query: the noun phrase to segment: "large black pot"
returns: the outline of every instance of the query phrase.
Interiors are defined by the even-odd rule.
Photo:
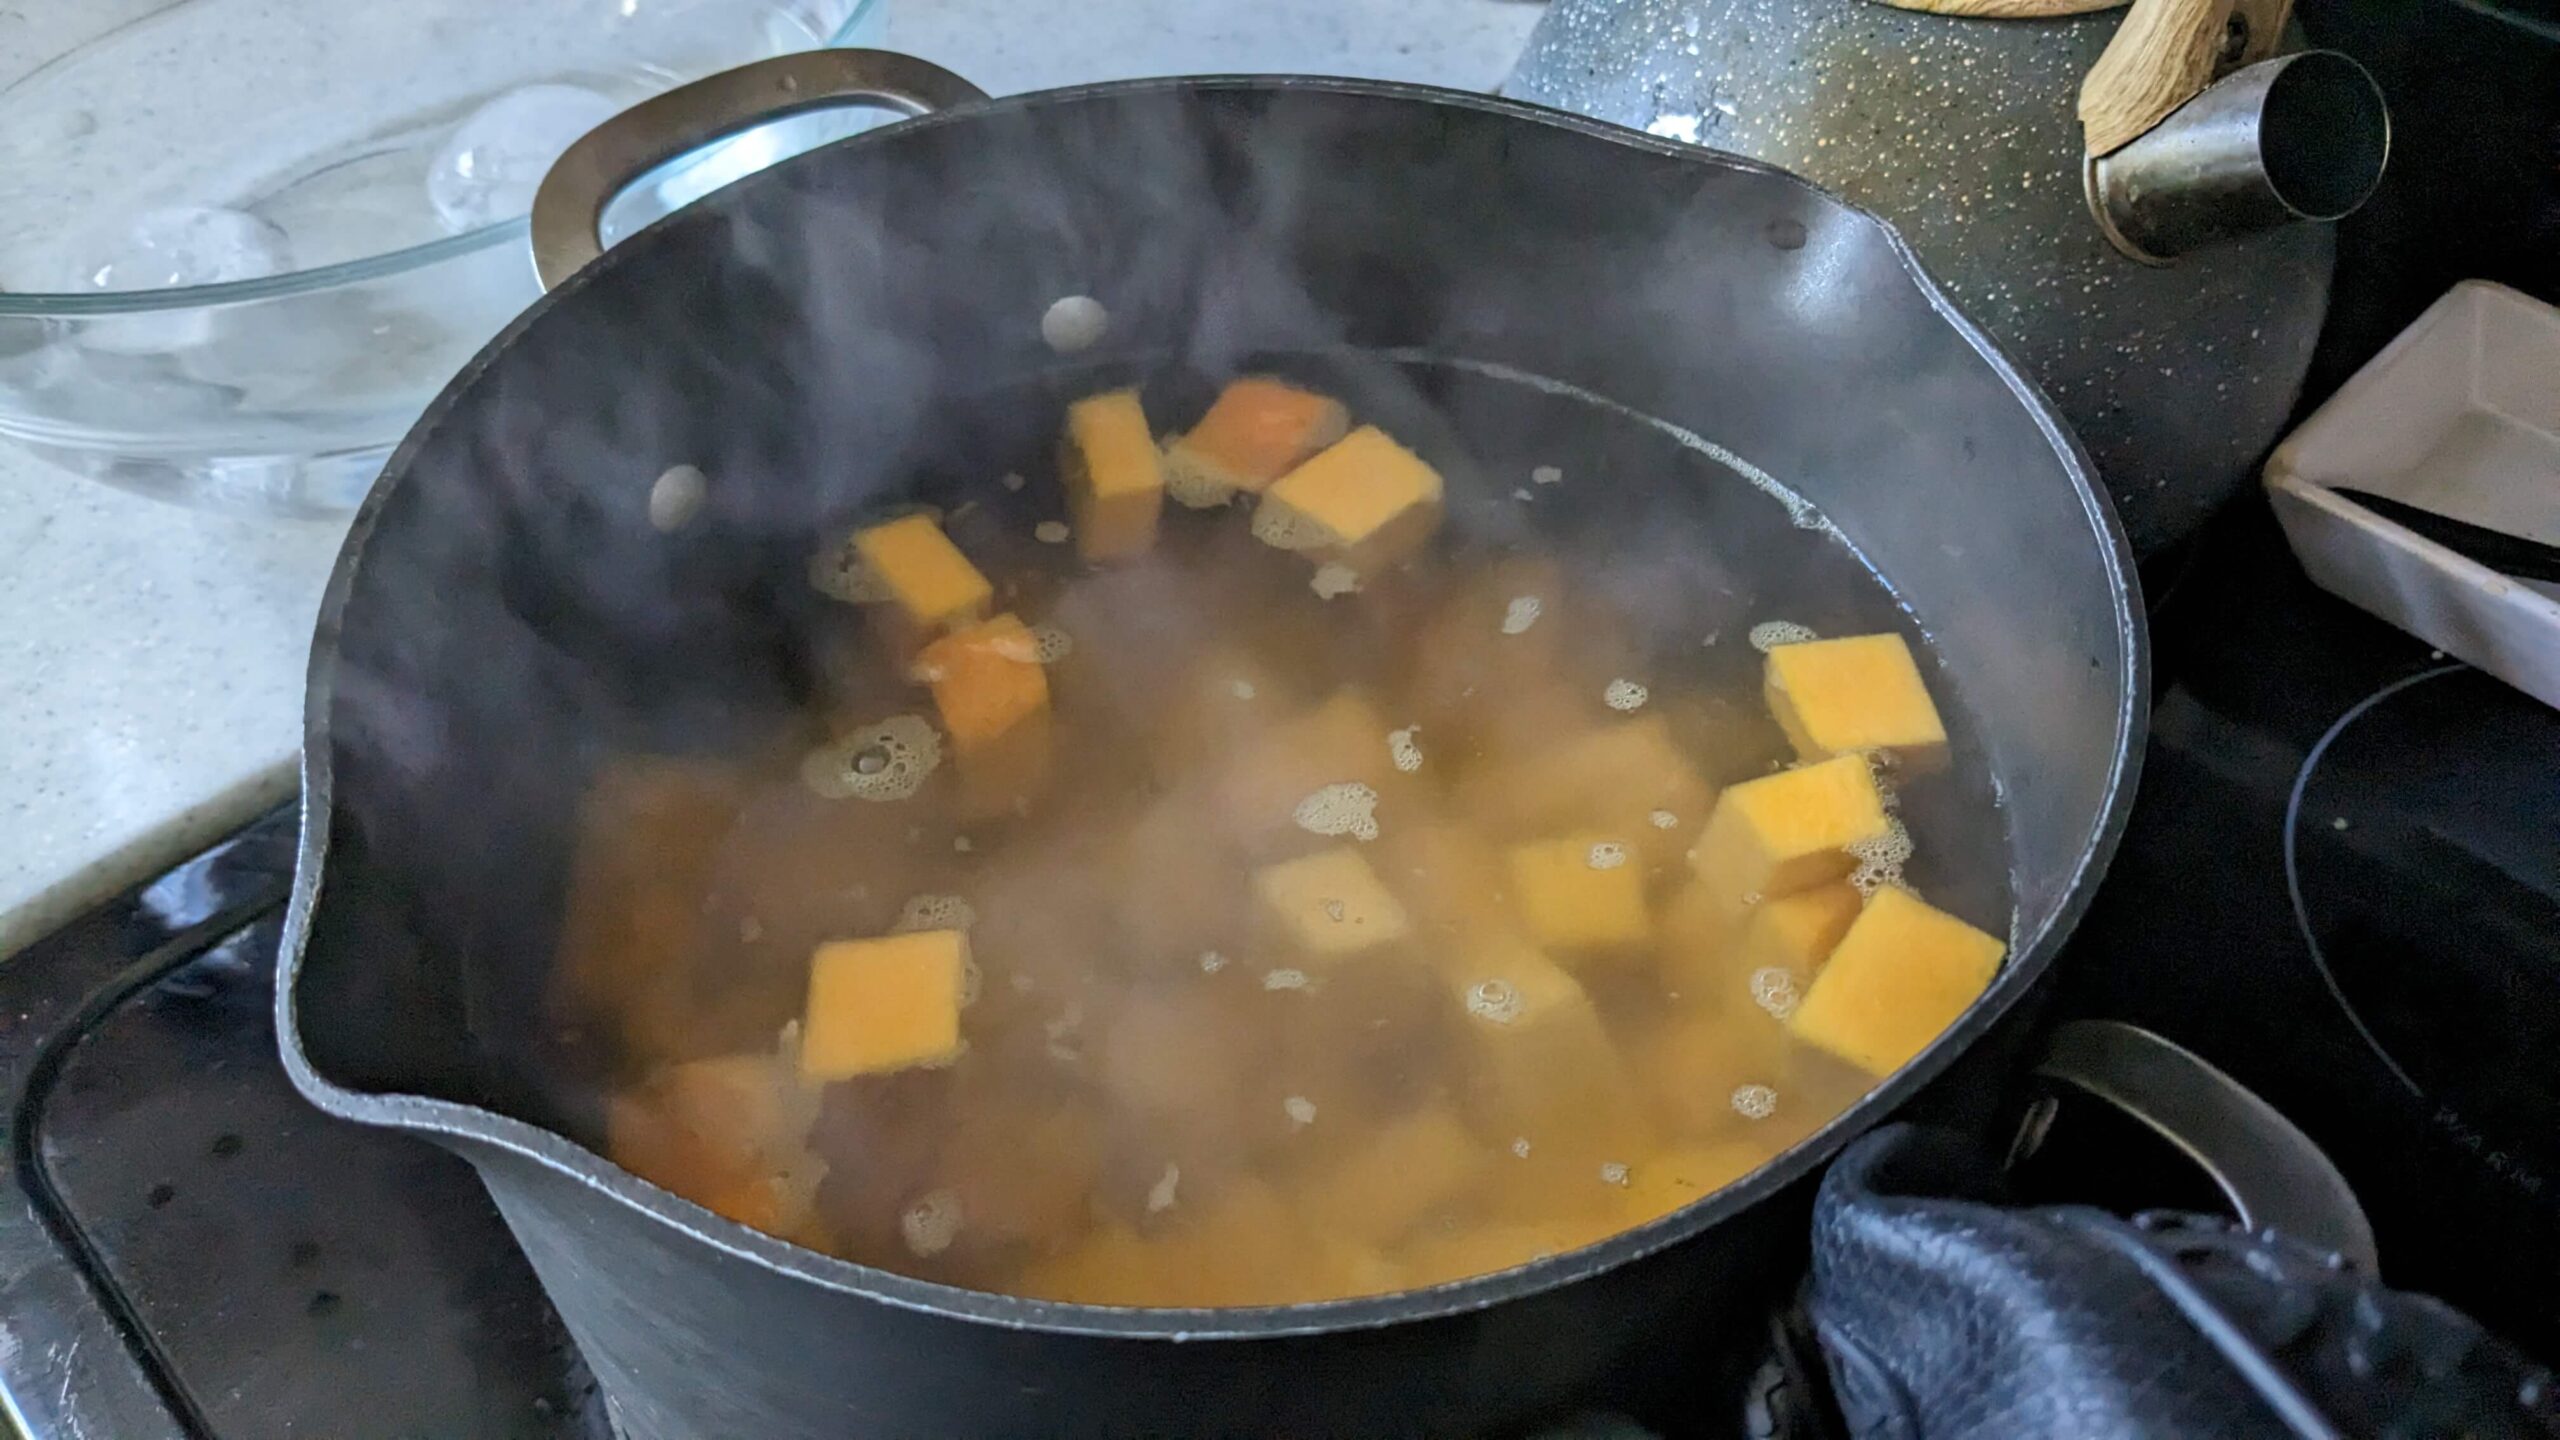
[[[279,996],[279,1035],[295,1083],[332,1114],[423,1132],[476,1163],[632,1437],[1472,1432],[1524,1423],[1574,1396],[1657,1400],[1702,1382],[1802,1266],[1805,1181],[1829,1156],[1964,1058],[2037,986],[2116,840],[2141,743],[2145,648],[2125,542],[2083,456],[2042,396],[1949,304],[1888,227],[1783,172],[1512,103],[1386,84],[1239,78],[1129,83],[962,105],[803,156],[715,194],[578,270],[487,349],[423,416],[361,511],[326,598],[310,674],[304,844]],[[1107,304],[1109,337],[1077,363],[1223,371],[1259,352],[1410,347],[1549,377],[1709,438],[1815,500],[1933,634],[2004,792],[2016,906],[2013,957],[1981,1002],[1920,1059],[1778,1162],[1721,1194],[1595,1248],[1436,1290],[1282,1310],[1114,1311],[964,1292],[814,1255],[728,1222],[624,1173],[569,1137],[597,1132],[555,1080],[542,1010],[576,795],[606,752],[716,745],[792,699],[790,600],[813,536],[924,474],[961,435],[926,402],[1060,365],[1039,324],[1054,299],[1081,292]],[[653,103],[574,150],[538,229],[554,261],[576,249],[610,173],[698,135],[706,97],[729,114],[846,91],[949,98],[958,82],[899,58],[844,51],[774,62]],[[680,462],[714,476],[702,516],[673,539],[649,523],[651,480]],[[1634,472],[1590,480],[1586,498],[1677,534],[1683,500]]]

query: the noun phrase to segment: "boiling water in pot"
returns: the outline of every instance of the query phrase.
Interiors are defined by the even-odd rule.
[[[1440,1284],[1578,1247],[1702,1199],[1816,1130],[1935,1036],[1989,981],[2010,916],[2002,812],[1961,705],[1912,619],[1816,512],[1703,443],[1564,388],[1472,366],[1348,354],[1272,357],[1208,427],[1165,465],[1153,441],[1198,423],[1229,377],[1066,370],[956,403],[910,495],[811,542],[807,587],[789,584],[808,703],[788,740],[752,754],[617,757],[593,785],[560,954],[556,1003],[611,1095],[603,1145],[619,1164],[731,1219],[851,1260],[981,1289],[1111,1305],[1286,1304]],[[702,477],[676,475],[658,517],[680,528]]]

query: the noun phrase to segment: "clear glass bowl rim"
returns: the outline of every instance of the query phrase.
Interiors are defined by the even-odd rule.
[[[302,295],[405,273],[502,244],[529,246],[529,217],[519,216],[471,230],[399,249],[327,265],[246,280],[145,290],[53,293],[0,291],[0,317],[67,318],[147,314]],[[819,48],[842,47],[881,0],[854,0],[853,9]]]

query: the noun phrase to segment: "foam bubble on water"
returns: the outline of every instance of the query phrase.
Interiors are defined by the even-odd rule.
[[[1609,1162],[1601,1165],[1599,1172],[1601,1180],[1607,1184],[1620,1187],[1629,1185],[1629,1166],[1618,1162]]]
[[[661,533],[672,533],[687,526],[697,517],[707,500],[707,476],[700,468],[689,464],[679,464],[665,469],[653,483],[647,497],[646,512],[650,525]]]
[[[1214,974],[1224,969],[1228,963],[1227,957],[1215,950],[1206,950],[1201,953],[1198,962],[1200,969],[1205,973]]]
[[[1778,1094],[1772,1087],[1762,1084],[1746,1084],[1735,1088],[1729,1102],[1736,1113],[1749,1120],[1764,1120],[1774,1114],[1778,1101]]]
[[[1100,341],[1108,330],[1110,317],[1106,307],[1094,297],[1079,294],[1066,296],[1054,302],[1043,314],[1039,328],[1044,342],[1055,352],[1065,354],[1087,350]]]
[[[204,206],[168,206],[142,212],[92,241],[63,286],[69,290],[133,291],[245,281],[281,274],[294,267],[287,233],[268,220],[242,210]]]
[[[1358,593],[1362,586],[1362,580],[1358,572],[1338,562],[1327,562],[1316,569],[1310,580],[1310,588],[1321,599],[1329,600],[1345,594]]]
[[[1056,545],[1065,543],[1071,538],[1070,526],[1061,521],[1052,519],[1039,522],[1034,526],[1034,538],[1042,543]]]
[[[738,933],[741,943],[752,944],[757,942],[762,938],[764,931],[760,920],[752,915],[740,919]]]
[[[1316,1117],[1317,1109],[1314,1103],[1305,1097],[1292,1095],[1283,1100],[1283,1108],[1293,1127],[1303,1127],[1312,1123]]]
[[[801,764],[802,782],[823,798],[893,801],[912,797],[941,762],[941,737],[924,718],[910,714],[890,717],[811,752]]]
[[[956,853],[971,853],[974,848],[973,843],[967,835],[955,835],[953,842],[953,848]]]
[[[917,894],[906,900],[891,933],[904,933],[935,930],[968,930],[975,925],[977,917],[972,906],[961,896],[945,894]]]
[[[1508,603],[1500,627],[1502,634],[1514,636],[1524,633],[1534,625],[1540,616],[1543,606],[1539,597],[1526,595],[1512,598]]]
[[[962,1226],[964,1217],[960,1198],[951,1190],[934,1190],[921,1195],[903,1211],[900,1217],[900,1231],[907,1247],[918,1258],[930,1258],[948,1250]]]
[[[1817,633],[1805,626],[1785,620],[1772,620],[1755,624],[1748,633],[1748,639],[1753,648],[1765,654],[1772,649],[1781,646],[1809,642],[1818,638]]]
[[[1380,832],[1374,813],[1379,797],[1372,788],[1357,782],[1342,782],[1323,786],[1300,801],[1293,811],[1292,820],[1301,828],[1319,836],[1336,837],[1347,835],[1364,842],[1375,840]]]
[[[1530,1157],[1532,1150],[1531,1142],[1525,1137],[1515,1137],[1510,1144],[1510,1152],[1517,1158],[1525,1160]]]
[[[1043,1022],[1047,1053],[1054,1059],[1070,1065],[1081,1060],[1081,1032],[1084,1016],[1080,1002],[1070,1001],[1057,1015]]]
[[[1390,731],[1387,740],[1391,762],[1397,771],[1407,773],[1417,772],[1423,762],[1423,754],[1416,740],[1420,727],[1414,726]]]
[[[1249,701],[1255,698],[1258,692],[1256,687],[1250,680],[1236,679],[1230,683],[1229,692],[1238,701]]]
[[[1303,991],[1310,987],[1310,979],[1304,971],[1292,968],[1282,968],[1268,971],[1263,978],[1263,988],[1267,991]]]
[[[1515,488],[1512,492],[1512,498],[1523,503],[1531,502],[1535,498],[1531,491],[1525,488]]]
[[[485,101],[452,131],[431,162],[424,182],[430,204],[447,234],[460,234],[527,214],[541,180],[569,145],[617,113],[621,107],[604,95],[581,86],[546,81],[519,87]]]
[[[1540,465],[1533,468],[1530,473],[1533,483],[1540,485],[1553,485],[1561,483],[1564,478],[1564,473],[1561,468],[1553,465]]]
[[[1911,832],[1899,816],[1888,814],[1886,831],[1878,837],[1851,843],[1843,848],[1858,862],[1848,879],[1862,896],[1871,898],[1879,889],[1901,884],[1904,867],[1915,851]]]
[[[1033,663],[1048,665],[1060,663],[1074,652],[1074,639],[1064,630],[1052,624],[1043,623],[1030,627],[1028,632],[1031,645],[1030,658]]]
[[[1026,478],[1018,472],[1008,472],[1000,477],[999,483],[1004,490],[1017,493],[1023,490],[1027,484]]]
[[[1657,809],[1649,812],[1648,821],[1653,827],[1660,830],[1676,829],[1680,823],[1679,818],[1675,813],[1666,809]]]
[[[1792,972],[1783,967],[1771,966],[1755,970],[1749,978],[1750,992],[1755,1003],[1774,1017],[1784,1019],[1796,1009],[1800,998],[1797,982]]]
[[[806,575],[812,587],[831,598],[854,604],[881,603],[892,598],[885,584],[864,562],[855,544],[855,534],[849,533],[812,555]]]
[[[1283,506],[1266,501],[1256,508],[1250,528],[1255,538],[1274,548],[1292,552],[1320,549],[1336,543],[1338,537],[1326,526]]]
[[[1147,1214],[1156,1214],[1172,1208],[1177,1202],[1180,1173],[1178,1164],[1169,1162],[1161,1176],[1150,1189],[1146,1201]]]
[[[1620,678],[1611,680],[1603,691],[1603,701],[1612,711],[1631,712],[1642,707],[1649,699],[1649,688],[1632,680]]]
[[[1595,870],[1611,870],[1623,866],[1627,859],[1626,847],[1621,843],[1610,840],[1592,844],[1587,855],[1588,867]]]
[[[1480,981],[1465,992],[1464,1005],[1470,1015],[1493,1024],[1507,1025],[1516,1020],[1524,1008],[1525,1000],[1517,986],[1507,980],[1496,977]]]

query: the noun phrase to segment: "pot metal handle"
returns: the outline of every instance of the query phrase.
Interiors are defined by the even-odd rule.
[[[2113,1106],[2167,1140],[2207,1173],[2248,1229],[2273,1228],[2304,1244],[2335,1252],[2378,1274],[2373,1228],[2343,1175],[2311,1139],[2258,1096],[2200,1057],[2148,1031],[2114,1021],[2076,1021],[2058,1027],[2035,1074]],[[2032,1151],[2041,1133],[2021,1134],[2021,1150]]]
[[[875,106],[918,116],[986,99],[986,93],[950,71],[915,57],[879,50],[821,49],[773,57],[716,73],[648,98],[599,125],[569,147],[545,175],[532,204],[530,228],[534,264],[544,289],[554,288],[602,252],[599,227],[606,206],[631,183],[662,164],[762,124],[815,110]]]

